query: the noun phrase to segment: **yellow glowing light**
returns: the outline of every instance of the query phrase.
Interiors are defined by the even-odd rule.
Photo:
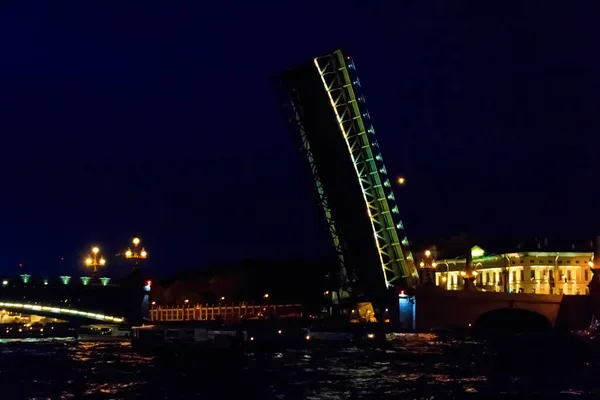
[[[269,294],[267,293],[266,293],[262,296],[266,299],[267,298],[269,298]]]
[[[131,250],[127,250],[125,254],[126,257],[128,258],[132,257],[132,252]]]
[[[402,185],[405,184],[405,178],[403,177],[399,177],[397,180],[398,184]]]
[[[155,305],[157,303],[154,301],[152,301],[152,305]]]
[[[590,261],[589,260],[588,265],[593,268],[594,266],[594,262],[592,261]]]
[[[434,262],[431,264],[433,268],[437,267],[437,263],[435,262]]]
[[[96,254],[99,252],[99,248],[98,247],[94,247],[92,250],[93,253]]]
[[[137,246],[140,242],[140,239],[138,238],[134,238],[132,242],[133,242],[133,244]]]
[[[146,258],[147,256],[147,252],[144,250],[142,250],[141,253],[140,252],[142,258]]]
[[[461,275],[464,276],[466,275],[466,272],[465,271],[461,271]]]
[[[426,250],[425,252],[425,256],[428,257],[432,256],[431,255],[431,251],[430,250]]]
[[[190,300],[186,299],[185,298],[184,303],[189,303],[189,301]]]
[[[446,282],[447,280],[448,279],[444,276],[443,278],[442,276],[442,282]]]
[[[85,262],[87,265],[91,265],[92,264],[92,260],[93,259],[89,258],[85,260]]]
[[[425,265],[425,264],[422,260],[419,265],[421,266],[419,267],[424,267]]]
[[[477,271],[473,271],[472,274],[473,276],[477,276],[478,272]]]
[[[99,262],[101,266],[102,265],[105,265],[106,261],[105,259],[101,258]]]
[[[226,300],[225,299],[225,297],[223,296],[219,299],[222,301]]]

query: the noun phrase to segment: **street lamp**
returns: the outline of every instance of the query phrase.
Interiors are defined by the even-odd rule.
[[[419,272],[420,278],[422,283],[427,284],[435,284],[435,270],[438,264],[434,260],[431,250],[427,249],[423,253],[424,258],[420,261],[419,265],[420,269]]]
[[[86,258],[85,262],[86,266],[92,268],[92,276],[97,278],[98,272],[98,268],[106,265],[106,261],[100,254],[100,250],[98,247],[94,246],[91,251],[91,254]]]
[[[128,259],[134,259],[134,264],[136,267],[141,259],[145,259],[149,256],[144,247],[139,248],[141,240],[137,237],[132,240],[133,246],[133,250],[129,247],[125,253],[125,257]]]
[[[397,179],[397,183],[400,185],[404,185],[405,183],[405,178],[403,177],[398,177]]]

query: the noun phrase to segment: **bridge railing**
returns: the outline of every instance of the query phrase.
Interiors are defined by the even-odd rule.
[[[274,315],[281,316],[302,315],[302,308],[300,304],[277,305],[260,305],[246,304],[245,303],[234,305],[220,305],[214,306],[204,305],[182,306],[162,306],[158,305],[154,306],[150,309],[150,320],[158,322],[183,321],[200,321],[220,319],[231,321],[240,320],[246,318],[251,318]]]

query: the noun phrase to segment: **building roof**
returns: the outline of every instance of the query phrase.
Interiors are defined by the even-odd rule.
[[[438,251],[437,258],[441,259],[464,258],[466,249],[477,246],[484,250],[486,255],[512,253],[553,252],[593,252],[594,248],[594,240],[591,238],[558,237],[550,238],[546,237],[530,238],[506,238],[496,237],[482,238],[470,237],[466,235],[459,235],[440,242],[437,247]]]

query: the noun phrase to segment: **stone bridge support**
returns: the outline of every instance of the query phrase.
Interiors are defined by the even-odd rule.
[[[579,329],[589,323],[591,316],[587,311],[588,296],[575,296],[528,294],[516,294],[496,292],[456,291],[438,290],[438,288],[419,288],[416,294],[416,331],[421,332],[428,332],[432,330],[453,328],[466,329],[472,326],[479,317],[493,310],[515,308],[534,312],[543,316],[555,327],[560,324],[567,324],[566,329]]]

